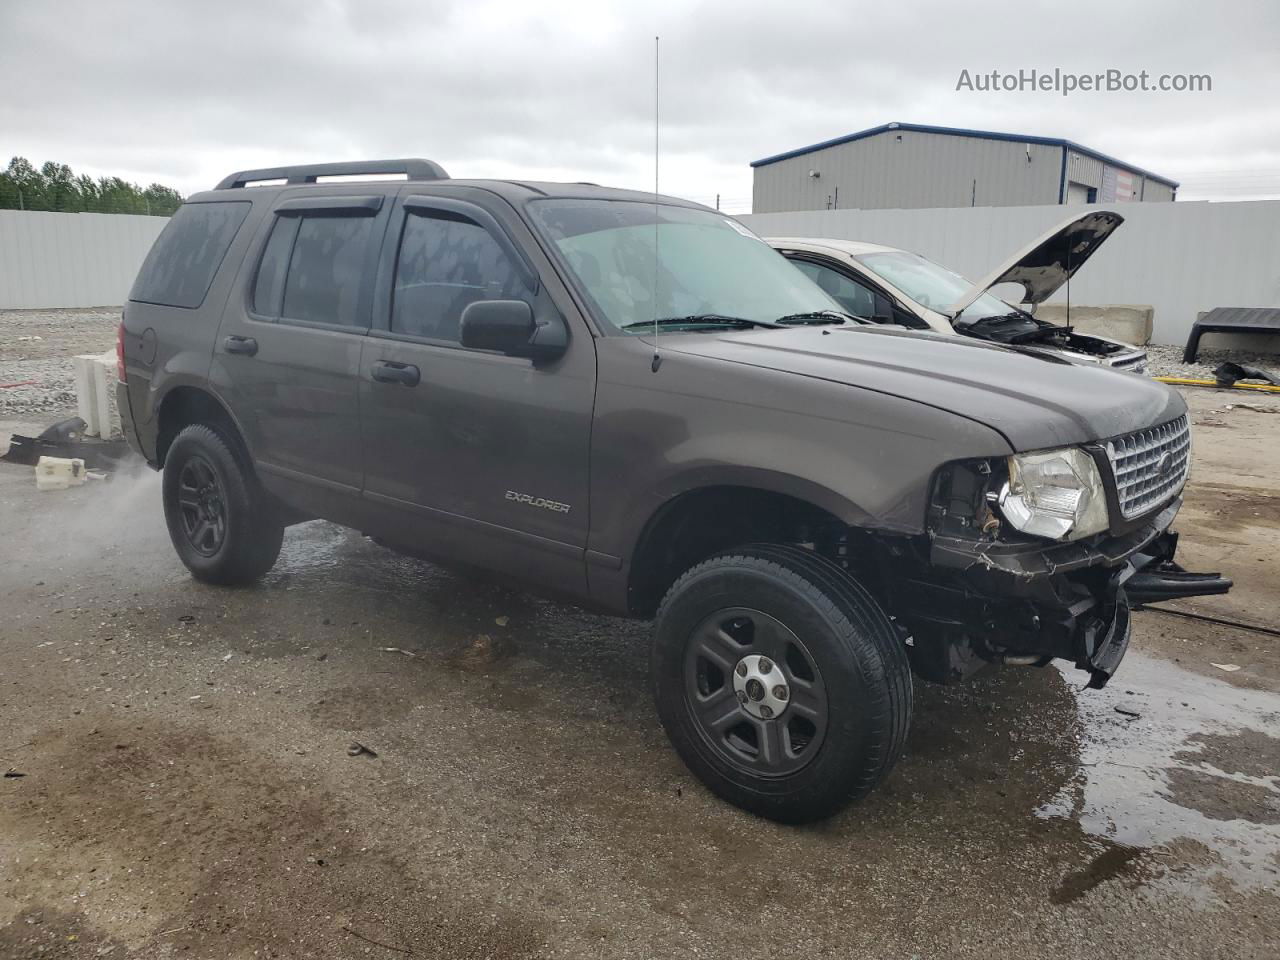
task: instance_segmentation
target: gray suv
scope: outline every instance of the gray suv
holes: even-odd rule
[[[1105,684],[1127,649],[1132,603],[1227,590],[1229,580],[1180,570],[1170,530],[1190,462],[1187,409],[1177,392],[1149,380],[955,336],[862,324],[742,224],[694,203],[590,185],[451,179],[432,161],[405,160],[244,171],[189,199],[158,238],[132,289],[120,332],[120,404],[132,445],[163,474],[164,511],[177,555],[200,581],[245,584],[270,570],[289,524],[320,517],[359,530],[391,549],[484,573],[618,615],[655,619],[651,674],[658,714],[681,758],[719,796],[762,815],[792,823],[822,818],[874,788],[901,754],[912,710],[912,676],[954,682],[989,664],[1043,665],[1061,657]],[[406,179],[351,182],[354,176],[391,173]]]

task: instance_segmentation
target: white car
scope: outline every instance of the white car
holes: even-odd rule
[[[1096,363],[1135,373],[1147,373],[1147,352],[1128,344],[1035,319],[1031,311],[1064,284],[1123,221],[1119,213],[1097,211],[1068,220],[1039,238],[977,284],[917,254],[873,243],[820,238],[765,238],[768,242],[823,288],[848,314],[873,321],[967,336],[1053,354],[1078,362]],[[1004,283],[1016,283],[1023,286],[1025,310],[992,295],[989,288]]]

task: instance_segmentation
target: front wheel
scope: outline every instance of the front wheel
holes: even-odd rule
[[[665,596],[657,616],[651,671],[659,716],[674,746],[688,767],[721,798],[760,815],[791,824],[822,819],[869,792],[890,770],[902,752],[912,707],[911,675],[904,646],[876,601],[840,568],[809,551],[785,546],[751,545],[705,560],[682,575]]]
[[[284,526],[250,468],[222,434],[203,423],[185,427],[173,441],[165,458],[163,480],[163,504],[171,540],[182,561],[197,580],[225,585],[250,583],[271,569],[281,549]]]

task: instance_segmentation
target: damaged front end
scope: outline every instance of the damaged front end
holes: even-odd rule
[[[1180,507],[1185,467],[1159,466],[1183,471],[1162,501],[1136,516],[1127,516],[1114,478],[1117,472],[1101,444],[1071,451],[1096,462],[1106,506],[1100,528],[1055,529],[1046,521],[1036,528],[1009,489],[1017,490],[1019,461],[1049,454],[961,462],[949,465],[936,479],[927,540],[897,550],[890,602],[898,620],[910,632],[913,667],[926,678],[944,682],[960,680],[990,663],[1044,665],[1055,659],[1069,660],[1090,674],[1090,687],[1104,687],[1122,660],[1130,638],[1130,609],[1144,603],[1190,596],[1226,593],[1233,584],[1218,574],[1189,574],[1176,564],[1177,535],[1168,531]],[[1102,506],[1082,507],[1082,515]],[[1022,532],[1031,527],[1043,535]]]

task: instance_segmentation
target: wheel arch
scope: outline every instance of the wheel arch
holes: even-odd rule
[[[212,392],[199,386],[180,384],[169,389],[160,400],[157,409],[158,426],[155,457],[157,466],[163,466],[168,450],[174,439],[183,428],[192,424],[201,423],[227,433],[229,439],[239,446],[239,450],[247,457],[248,451],[243,432],[238,422],[225,403]]]
[[[827,488],[801,478],[764,470],[715,482],[682,485],[681,489],[668,493],[643,522],[627,560],[627,607],[630,614],[645,617],[652,615],[666,591],[685,569],[722,550],[749,542],[801,543],[817,545],[842,537],[850,528],[870,525],[870,516],[854,503]]]

